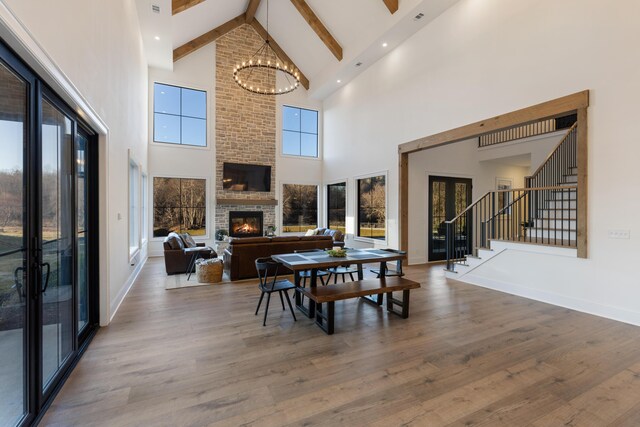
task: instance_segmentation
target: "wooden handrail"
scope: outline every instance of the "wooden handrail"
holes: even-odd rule
[[[544,162],[539,166],[533,174],[524,179],[531,180],[542,171],[542,170],[549,162],[554,155],[562,145],[569,137],[573,131],[577,129],[577,122],[572,125],[572,126],[550,154],[548,156]]]

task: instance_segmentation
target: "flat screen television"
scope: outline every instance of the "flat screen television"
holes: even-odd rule
[[[245,191],[270,192],[271,178],[271,166],[261,165],[242,164],[230,163],[224,163],[223,168],[223,188],[227,190],[236,191]]]

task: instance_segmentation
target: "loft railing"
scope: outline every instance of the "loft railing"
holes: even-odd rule
[[[480,136],[478,140],[478,145],[480,148],[487,147],[511,141],[545,134],[569,128],[577,122],[577,114],[573,114],[559,118],[543,120],[536,122],[507,129],[501,130]]]
[[[455,265],[464,263],[468,255],[477,255],[478,248],[488,248],[490,240],[498,240],[569,247],[577,247],[577,218],[576,211],[578,194],[576,185],[555,186],[495,191],[487,193],[450,221],[445,222],[447,229],[446,239],[447,259],[447,269],[455,272]],[[533,200],[539,203],[532,209]]]

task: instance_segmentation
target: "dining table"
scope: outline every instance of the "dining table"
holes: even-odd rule
[[[379,272],[385,272],[387,268],[387,262],[406,260],[406,252],[393,249],[383,249],[371,248],[365,249],[347,248],[345,256],[341,257],[330,256],[327,252],[322,250],[272,255],[271,258],[294,272],[294,283],[297,288],[301,287],[301,278],[300,273],[304,271],[310,271],[310,287],[317,287],[317,272],[322,269],[351,265],[357,265],[357,280],[364,280],[363,264],[379,263]],[[299,291],[295,293],[295,304],[298,309],[311,319],[315,317],[315,304],[313,300],[308,300],[308,307],[304,307],[304,301]],[[362,298],[378,306],[382,303],[380,296],[375,299],[368,297]]]

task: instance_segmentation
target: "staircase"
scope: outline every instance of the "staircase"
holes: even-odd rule
[[[446,222],[447,228],[447,265],[446,270],[450,273],[464,273],[487,261],[498,253],[495,242],[525,243],[550,247],[569,248],[577,248],[578,202],[577,169],[576,165],[577,147],[577,126],[574,124],[542,165],[529,177],[525,179],[525,189],[501,190],[487,193],[468,207],[454,219]]]

